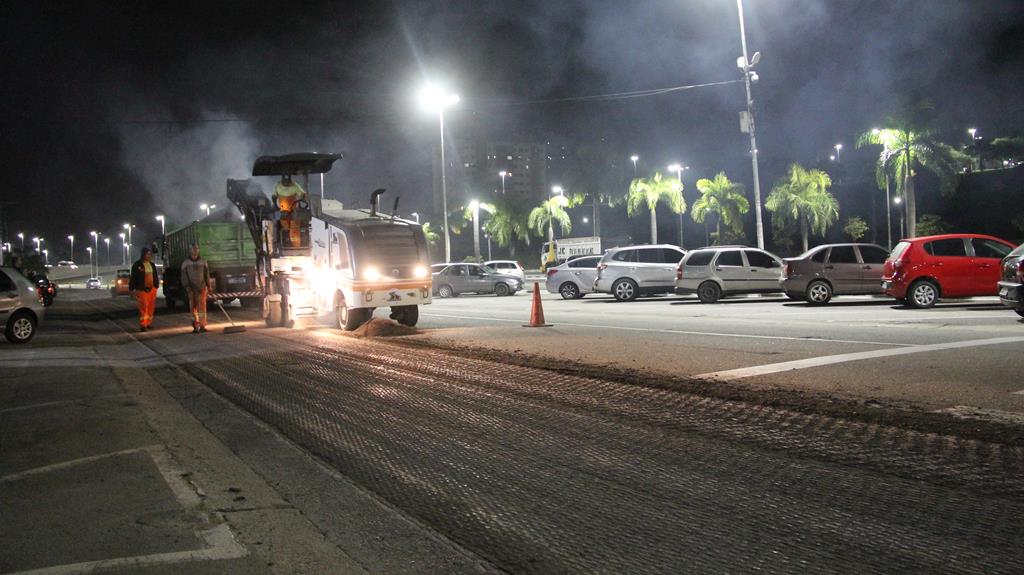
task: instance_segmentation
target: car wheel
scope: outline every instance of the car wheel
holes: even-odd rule
[[[815,280],[809,284],[806,290],[806,298],[807,302],[813,305],[823,305],[829,302],[832,297],[833,293],[831,286],[826,281],[820,280]]]
[[[510,289],[508,285],[500,282],[494,285],[494,294],[500,297],[507,296],[510,294]]]
[[[578,299],[581,295],[578,286],[572,282],[564,282],[559,288],[559,293],[563,299],[569,300],[570,299]]]
[[[12,315],[8,321],[5,332],[5,336],[8,341],[14,344],[26,343],[31,340],[35,333],[36,329],[36,322],[30,314],[23,311],[19,311]]]
[[[697,293],[699,300],[703,303],[715,303],[721,298],[722,291],[718,284],[712,281],[708,281],[698,285]]]
[[[911,285],[908,294],[908,301],[914,308],[925,309],[934,306],[939,297],[939,288],[935,283],[929,280],[918,280]]]
[[[612,287],[612,293],[616,300],[621,302],[632,301],[638,297],[638,285],[631,279],[624,278],[616,281]]]
[[[442,298],[449,298],[454,296],[454,292],[453,288],[449,285],[445,284],[438,287],[438,296]]]

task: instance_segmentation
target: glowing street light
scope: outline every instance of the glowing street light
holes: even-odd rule
[[[630,156],[630,159],[633,165],[634,175],[634,179],[638,178],[637,177],[637,163],[639,159],[638,155],[635,154]]]
[[[900,238],[902,239],[904,235],[904,217],[902,203],[902,196],[896,196],[893,201],[896,204],[900,211]]]
[[[41,243],[43,239],[39,237],[33,237],[32,240],[35,244],[35,251],[40,254],[41,247]]]
[[[504,170],[501,170],[498,175],[501,179],[502,193],[502,195],[505,195],[505,179],[508,174],[508,172]]]
[[[47,265],[48,265],[48,250],[46,249],[43,250],[44,260],[44,266]]]
[[[123,232],[118,234],[122,242],[122,265],[126,265],[126,261],[127,245],[125,239],[127,235]]]
[[[110,256],[109,252],[110,244],[110,238],[108,237],[104,237],[104,241],[106,248],[106,260],[108,267],[110,264]]]
[[[94,277],[98,277],[99,273],[98,272],[98,242],[99,234],[95,231],[91,231],[90,234],[94,239],[94,251],[96,255],[96,272]]]
[[[20,232],[16,236],[20,239],[21,245],[21,252],[24,253],[24,239],[25,241],[24,233]]]
[[[209,205],[204,203],[200,205],[200,210],[205,210],[206,217],[210,215],[211,211],[217,207],[214,203],[214,205]]]
[[[127,249],[129,253],[132,245],[131,232],[134,225],[129,223],[124,223],[122,227],[127,231]]]
[[[423,109],[437,113],[439,118],[440,132],[440,148],[441,170],[442,196],[443,222],[445,257],[445,261],[451,261],[450,238],[448,219],[446,171],[444,135],[444,112],[445,108],[453,106],[458,103],[460,99],[458,95],[433,84],[428,84],[419,91],[419,102]]]
[[[92,277],[96,277],[95,275],[91,275],[94,267],[93,260],[93,251],[92,247],[87,246],[86,249],[89,255],[90,272],[90,276]]]
[[[836,151],[836,161],[841,161],[840,158],[840,153],[843,147],[844,146],[840,143],[836,143],[834,147]]]
[[[163,215],[158,215],[154,218],[161,223],[161,236],[165,236],[165,216]]]
[[[680,195],[683,196],[683,186],[681,178],[681,174],[683,170],[689,169],[689,166],[683,166],[678,163],[673,163],[666,168],[670,171],[675,172],[679,181],[680,189]],[[683,213],[679,212],[679,246],[684,247],[684,222]]]
[[[69,239],[70,243],[70,261],[74,262],[74,235],[68,235],[67,238]]]
[[[419,217],[420,217],[418,213],[416,212],[412,212],[411,215],[415,220],[415,221],[418,225],[420,222]]]

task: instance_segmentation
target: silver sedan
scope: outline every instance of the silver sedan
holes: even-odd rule
[[[546,283],[546,288],[549,293],[559,293],[563,299],[578,299],[593,291],[593,287],[597,272],[597,265],[600,261],[602,256],[587,256],[573,259],[548,269]]]

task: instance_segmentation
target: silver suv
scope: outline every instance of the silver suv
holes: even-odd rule
[[[3,323],[5,336],[12,344],[25,343],[31,340],[35,334],[37,326],[44,316],[45,310],[37,287],[14,268],[4,267],[0,269],[0,319]]]
[[[674,245],[661,244],[623,247],[607,250],[597,267],[597,275],[594,285],[594,291],[612,294],[619,301],[632,301],[641,295],[668,294],[673,293],[676,266],[688,252]]]
[[[715,246],[691,251],[687,255],[678,265],[675,284],[675,293],[690,294],[696,293],[702,303],[714,303],[724,295],[754,293],[778,293],[782,291],[780,284],[782,278],[783,264],[782,260],[769,252],[744,246]]]
[[[546,288],[549,293],[559,293],[563,299],[578,299],[591,292],[597,275],[597,267],[603,256],[585,256],[576,258],[550,268],[547,271]]]

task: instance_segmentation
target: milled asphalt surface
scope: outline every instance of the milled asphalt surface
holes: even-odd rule
[[[1014,573],[1024,561],[1024,448],[710,397],[665,388],[520,366],[424,346],[424,339],[467,343],[468,328],[433,330],[393,340],[357,339],[328,328],[268,329],[251,320],[247,333],[190,335],[184,315],[158,315],[154,332],[127,334],[134,321],[128,301],[105,298],[75,304],[71,295],[59,303],[39,339],[24,348],[0,350],[2,427],[1,504],[18,512],[0,526],[0,573],[116,557],[150,557],[198,550],[210,554],[144,568],[121,563],[122,572],[537,572],[917,572]],[[526,346],[531,337],[551,343],[552,329],[516,328],[515,345]],[[652,331],[654,337],[629,343],[650,359],[658,338],[674,335]],[[807,358],[788,343],[765,341],[760,350]],[[213,528],[230,534],[230,541],[210,539]],[[479,341],[497,341],[488,331]]]

